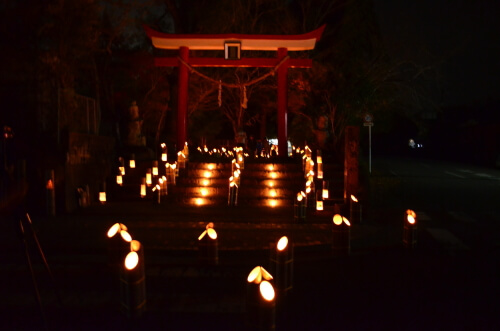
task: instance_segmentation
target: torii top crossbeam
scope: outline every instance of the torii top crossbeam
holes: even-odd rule
[[[311,59],[292,59],[288,57],[288,51],[305,51],[314,49],[317,41],[321,38],[325,25],[308,33],[297,35],[261,35],[239,34],[169,34],[156,31],[146,26],[144,28],[154,47],[161,49],[172,50],[179,49],[179,57],[155,58],[155,66],[179,66],[178,108],[177,117],[177,149],[181,150],[186,140],[187,108],[187,96],[189,71],[187,66],[200,67],[277,67],[278,93],[277,101],[278,115],[278,152],[280,156],[287,156],[287,78],[288,68],[309,68],[313,65]],[[189,50],[226,50],[226,58],[189,58]],[[277,51],[277,58],[240,58],[240,51]],[[233,52],[236,47],[237,57],[228,56],[228,50],[231,46]]]
[[[314,49],[316,43],[320,38],[326,25],[324,25],[319,28],[308,33],[297,35],[262,35],[240,34],[171,34],[163,33],[153,30],[146,26],[144,27],[147,34],[151,39],[154,46],[160,49],[178,49],[181,47],[187,47],[191,50],[224,50],[224,44],[228,41],[237,41],[241,43],[241,51],[251,50],[276,51],[280,48],[285,48],[289,51],[302,51]]]

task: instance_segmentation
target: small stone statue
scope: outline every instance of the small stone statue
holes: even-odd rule
[[[145,146],[145,138],[141,133],[143,121],[139,114],[139,108],[137,105],[136,101],[133,101],[129,109],[129,118],[128,131],[127,144],[131,146]]]

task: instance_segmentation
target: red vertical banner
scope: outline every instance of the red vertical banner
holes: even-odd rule
[[[288,86],[287,82],[288,68],[288,60],[285,60],[277,70],[278,90],[277,102],[278,112],[277,116],[278,126],[278,153],[280,157],[287,157],[288,148],[287,141],[287,102],[288,98],[287,93]],[[277,56],[279,60],[281,60],[286,57],[288,52],[287,48],[278,48]]]
[[[182,63],[179,63],[178,88],[178,100],[177,123],[177,145],[176,147],[177,151],[181,151],[184,147],[184,145],[187,140],[187,118],[188,94],[189,72],[188,67]],[[182,60],[187,64],[189,60],[189,47],[179,47],[179,55]]]
[[[351,194],[357,195],[359,190],[359,150],[360,132],[360,128],[356,126],[347,126],[345,130],[345,145],[344,168],[344,201],[347,202]]]

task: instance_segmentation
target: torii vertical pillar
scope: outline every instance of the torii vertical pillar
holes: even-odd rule
[[[287,99],[288,101],[287,93],[288,83],[287,85],[288,65],[288,60],[284,60],[286,61],[278,68],[277,73],[278,88],[277,103],[278,113],[277,111],[278,131],[278,152],[279,156],[284,157],[288,156],[287,126]],[[277,55],[279,60],[281,60],[287,56],[288,52],[287,48],[278,48]]]
[[[179,62],[178,89],[178,94],[177,127],[177,144],[176,148],[178,152],[183,149],[187,138],[187,119],[188,97],[188,90],[189,74],[188,67]],[[189,60],[189,48],[184,46],[183,46],[179,48],[179,57],[187,64]]]

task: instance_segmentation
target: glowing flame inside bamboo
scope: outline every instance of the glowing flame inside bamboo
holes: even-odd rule
[[[322,191],[322,195],[323,199],[328,199],[329,197],[329,190],[327,189],[323,189]]]
[[[323,210],[323,201],[321,200],[317,200],[316,206],[316,210],[321,211]]]
[[[413,224],[415,224],[416,223],[415,218],[411,215],[407,215],[407,219],[408,223]]]
[[[122,175],[117,175],[116,178],[116,183],[121,186],[123,184],[123,180]]]
[[[272,197],[276,197],[277,195],[277,191],[274,189],[273,188],[270,192],[270,196]]]
[[[269,166],[268,164],[268,169],[269,171],[273,171],[274,169],[274,164],[270,164]]]
[[[161,160],[164,162],[168,161],[167,160],[167,154],[166,153],[162,153],[161,156]]]
[[[204,188],[200,189],[200,192],[202,196],[207,196],[208,194],[208,189]]]
[[[140,189],[140,195],[141,197],[145,197],[146,195],[146,184],[141,184]]]
[[[407,219],[408,223],[413,224],[417,223],[416,222],[416,217],[417,219],[416,213],[412,210],[408,209],[407,212]]]
[[[154,166],[152,169],[152,175],[154,176],[158,176],[158,167]]]
[[[261,294],[263,298],[267,301],[272,301],[275,297],[275,292],[273,287],[271,283],[265,280],[260,283],[259,288]]]
[[[107,233],[107,236],[110,238],[117,234],[119,231],[124,230],[125,230],[126,232],[127,228],[124,224],[120,223],[116,223],[110,227]]]
[[[147,186],[153,185],[152,184],[152,175],[149,171],[147,174],[146,172],[146,182]]]
[[[102,203],[106,202],[106,192],[99,192],[99,201]]]
[[[269,206],[274,207],[278,206],[278,201],[273,199],[272,199],[270,200],[269,201]]]
[[[205,171],[204,173],[204,177],[207,178],[211,178],[212,176],[212,172],[210,171]]]
[[[216,166],[215,164],[208,164],[207,168],[209,169],[207,170],[214,170]]]
[[[130,249],[131,251],[135,251],[135,252],[139,251],[141,247],[141,243],[137,240],[132,240],[130,243]]]
[[[127,270],[132,270],[138,265],[139,261],[139,255],[134,251],[128,253],[125,259],[125,263],[124,263]]]
[[[122,229],[120,232],[120,234],[123,240],[127,242],[131,242],[132,241],[132,237],[131,236],[127,231]]]
[[[135,168],[136,166],[135,160],[131,159],[130,161],[129,159],[129,167],[131,168]]]
[[[336,225],[341,225],[343,221],[343,219],[341,215],[337,214],[335,215],[334,215],[333,219],[333,223]]]
[[[247,278],[247,282],[251,283],[255,283],[257,284],[261,283],[263,279],[268,281],[273,279],[272,275],[268,272],[261,266],[257,266],[250,272]]]
[[[202,179],[202,185],[205,186],[209,186],[210,185],[210,181],[208,179],[204,179],[203,181]]]
[[[288,238],[285,236],[284,236],[280,238],[277,244],[277,249],[278,251],[282,251],[286,249],[288,244]]]
[[[120,174],[123,176],[125,175],[125,167],[124,166],[120,166],[119,169]]]

